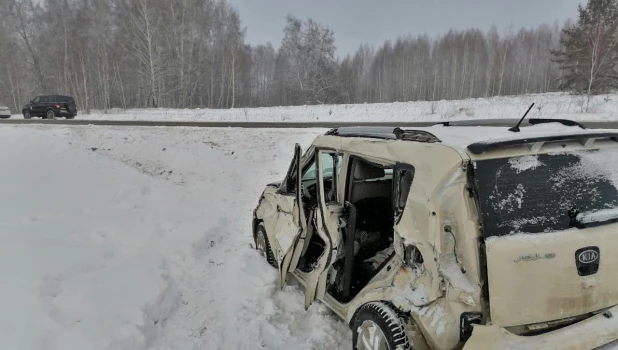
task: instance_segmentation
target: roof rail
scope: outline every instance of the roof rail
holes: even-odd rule
[[[559,119],[539,118],[532,118],[528,119],[529,124],[533,125],[549,123],[560,123],[566,126],[576,126],[582,129],[586,129],[586,127],[580,123],[579,122],[567,119]]]
[[[618,132],[586,132],[588,133],[583,133],[560,135],[542,136],[522,138],[514,138],[498,139],[479,142],[468,145],[467,148],[474,154],[481,154],[487,151],[497,149],[513,146],[534,143],[540,143],[560,141],[575,141],[580,140],[593,141],[597,139],[609,139],[618,142]]]
[[[509,127],[518,123],[519,119],[504,118],[506,119],[470,119],[440,122],[435,125],[452,126],[468,126]],[[566,119],[535,118],[529,118],[522,122],[521,126],[532,126],[540,124],[553,123],[559,123],[568,126],[576,126],[586,130],[585,126],[578,122],[572,120]]]
[[[330,130],[324,134],[328,135],[344,137],[360,137],[393,140],[398,140],[422,142],[432,143],[437,142],[442,142],[436,136],[426,131],[416,130],[405,130],[398,127],[343,127]]]

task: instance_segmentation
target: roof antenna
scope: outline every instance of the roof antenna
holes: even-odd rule
[[[535,104],[536,103],[532,103],[529,108],[523,116],[515,127],[508,129],[509,131],[514,132],[520,132],[520,128],[519,127],[530,111]]]

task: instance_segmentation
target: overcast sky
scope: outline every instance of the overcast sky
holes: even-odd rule
[[[577,5],[586,0],[227,0],[239,10],[243,26],[247,28],[247,42],[254,45],[270,42],[276,47],[280,45],[286,15],[291,14],[304,19],[310,17],[334,30],[339,55],[344,55],[355,51],[362,42],[378,46],[387,39],[394,39],[400,35],[410,34],[414,35],[426,33],[432,36],[446,32],[451,28],[463,29],[473,27],[488,30],[494,23],[500,32],[512,24],[514,28],[533,27],[543,23],[553,24],[556,20],[562,23],[569,18],[577,19]]]

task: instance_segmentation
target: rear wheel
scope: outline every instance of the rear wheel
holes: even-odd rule
[[[262,256],[266,258],[267,262],[273,267],[277,268],[276,261],[269,242],[266,232],[264,224],[260,223],[258,226],[256,236],[255,238],[256,248]]]
[[[362,306],[358,312],[351,326],[353,333],[353,349],[358,350],[412,350],[411,346],[404,328],[402,321],[393,309],[384,303],[380,302],[372,302]]]
[[[46,112],[46,119],[55,119],[55,115],[53,111],[54,110],[49,110],[47,111]]]
[[[26,110],[26,111],[23,112],[24,119],[31,119],[31,117],[30,112]]]

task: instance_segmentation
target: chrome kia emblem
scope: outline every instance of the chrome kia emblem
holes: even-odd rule
[[[594,262],[598,260],[599,256],[599,254],[597,251],[588,249],[578,254],[578,261],[584,264],[589,264]]]

